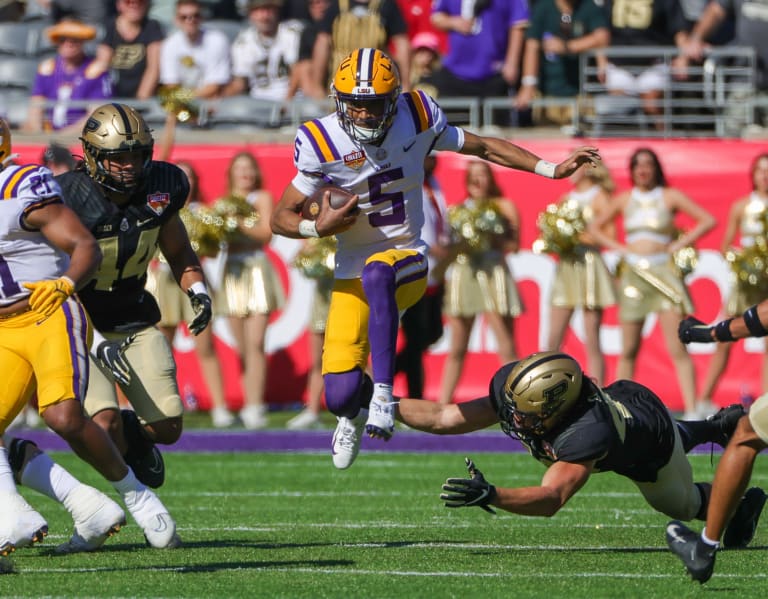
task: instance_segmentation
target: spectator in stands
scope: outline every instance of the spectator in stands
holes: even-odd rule
[[[95,38],[97,29],[81,22],[66,20],[48,28],[45,33],[57,48],[57,56],[45,59],[41,62],[34,80],[27,119],[23,129],[29,132],[37,132],[50,129],[65,132],[80,132],[90,109],[83,101],[94,100],[97,105],[112,97],[112,88],[109,74],[102,63],[85,53],[84,43]]]
[[[431,17],[433,0],[398,0],[398,4],[405,20],[408,35],[413,49],[414,38],[421,33],[430,33],[435,34],[438,38],[438,50],[440,55],[444,54],[448,48],[447,36],[445,32],[437,28],[432,24]]]
[[[687,24],[678,0],[650,0],[649,5],[643,5],[643,10],[636,10],[635,4],[619,0],[604,0],[610,21],[612,46],[633,46],[641,49],[645,46],[675,46],[682,51],[687,37]],[[601,75],[610,94],[617,95],[635,96],[641,99],[644,113],[659,118],[663,114],[662,97],[669,84],[671,75],[669,66],[651,56],[640,56],[633,57],[609,57],[605,74]],[[672,69],[676,75],[682,76],[687,68],[687,58],[681,53],[672,61]],[[659,129],[663,128],[663,122],[656,118],[653,124]],[[643,67],[638,74],[635,67]]]
[[[448,32],[449,49],[442,61],[442,67],[435,76],[435,83],[441,96],[476,97],[481,98],[507,96],[518,82],[524,37],[524,29],[528,26],[529,12],[526,0],[476,0],[467,2],[463,0],[435,0],[431,22],[438,28]]]
[[[304,27],[301,33],[299,45],[298,59],[292,71],[293,80],[289,96],[300,94],[306,97],[321,100],[328,97],[328,87],[321,84],[318,76],[313,70],[313,55],[316,42],[321,29],[321,25],[331,5],[331,0],[307,0],[306,5],[310,18],[304,22]]]
[[[339,0],[327,13],[315,47],[313,61],[313,72],[317,73],[317,84],[328,89],[328,72],[334,72],[343,58],[359,47],[373,47],[390,53],[399,68],[401,83],[405,92],[410,89],[410,44],[406,25],[396,0]]]
[[[674,364],[685,408],[685,419],[697,420],[695,403],[696,389],[694,365],[685,347],[677,338],[677,328],[682,319],[694,310],[682,272],[674,260],[675,253],[693,244],[716,225],[712,215],[682,192],[668,185],[658,156],[650,148],[639,148],[631,156],[629,166],[632,189],[620,193],[588,226],[588,233],[603,246],[622,254],[622,262],[617,269],[619,297],[619,318],[622,334],[622,348],[615,379],[633,379],[646,319],[651,314],[657,314],[668,351]],[[605,227],[620,217],[623,221],[624,237],[623,243],[607,234]],[[688,231],[678,234],[674,220],[677,213],[686,214],[695,223]]]
[[[518,252],[520,223],[519,214],[515,204],[504,196],[495,179],[490,163],[477,160],[468,163],[465,180],[467,196],[461,207],[469,212],[469,218],[458,219],[456,208],[449,209],[449,219],[458,243],[457,256],[450,269],[446,286],[444,310],[450,330],[450,348],[444,364],[439,400],[443,404],[450,404],[461,376],[473,326],[478,315],[483,315],[497,342],[496,352],[502,364],[518,360],[513,336],[514,319],[522,313],[523,309],[516,285],[506,259],[506,254]],[[494,215],[494,221],[489,222],[489,213]],[[455,226],[464,222],[472,226]]]
[[[768,214],[768,153],[762,153],[752,162],[751,169],[752,193],[734,202],[731,207],[721,247],[723,255],[730,251],[734,251],[733,244],[738,233],[740,247],[738,251],[750,265],[761,264],[764,259],[763,250],[760,245],[768,236],[766,225]],[[744,313],[747,309],[765,299],[768,281],[763,271],[762,276],[751,285],[746,278],[732,274],[730,291],[724,309],[725,317],[737,317]],[[697,404],[701,417],[706,417],[715,411],[712,398],[728,362],[734,342],[717,343],[700,391]],[[762,357],[762,383],[764,389],[768,389],[768,341]]]
[[[401,319],[404,343],[395,360],[395,373],[405,373],[409,398],[424,398],[425,373],[423,361],[426,350],[441,338],[443,333],[442,307],[445,294],[445,286],[444,277],[446,268],[455,255],[451,241],[451,231],[448,223],[446,203],[438,181],[434,175],[437,164],[437,152],[432,152],[424,158],[424,178],[422,186],[423,197],[424,223],[422,230],[422,238],[430,247],[427,255],[428,265],[428,275],[426,292],[419,300],[405,311]]]
[[[533,4],[530,27],[526,31],[521,83],[515,102],[518,110],[529,109],[535,97],[575,98],[580,92],[579,54],[585,51],[608,46],[610,42],[610,31],[607,17],[602,8],[593,0],[541,0]],[[533,119],[535,124],[549,124],[564,125],[572,121],[571,109],[566,106],[545,106]]]
[[[235,226],[229,231],[227,239],[227,256],[225,261],[223,280],[215,305],[220,314],[226,316],[240,356],[245,404],[239,415],[246,428],[257,429],[267,427],[267,406],[264,399],[267,369],[267,359],[265,349],[265,336],[270,314],[284,304],[284,292],[278,276],[265,250],[272,237],[270,222],[273,206],[273,197],[263,186],[262,173],[255,157],[249,152],[240,152],[231,160],[228,172],[228,195],[215,201],[214,210],[225,216],[227,221],[234,220]]]
[[[549,301],[550,305],[550,328],[546,350],[560,351],[566,332],[576,309],[581,309],[583,316],[587,369],[598,385],[605,383],[605,359],[600,346],[600,332],[605,308],[617,304],[613,279],[601,255],[599,245],[591,235],[579,230],[571,241],[574,247],[558,255]],[[569,179],[573,187],[560,199],[559,204],[578,214],[583,223],[587,223],[608,208],[615,185],[607,168],[602,163],[592,168],[580,168]],[[615,223],[608,223],[605,228],[605,234],[615,238]]]
[[[413,37],[412,44],[411,65],[410,72],[412,89],[421,89],[433,97],[437,97],[438,91],[434,84],[434,75],[440,67],[439,37],[433,33],[425,31]]]
[[[707,47],[705,41],[710,39],[717,31],[718,26],[731,16],[735,20],[735,33],[732,44],[736,46],[745,46],[754,48],[757,56],[756,90],[759,98],[768,98],[768,13],[763,4],[739,0],[710,0],[700,18],[691,31],[684,48],[685,55],[695,60],[702,60]],[[743,125],[743,103],[750,97],[751,91],[747,86],[735,84],[735,88],[727,104],[731,116],[726,125],[728,134],[738,135]],[[765,106],[758,110],[758,123],[768,127],[768,110]]]
[[[108,21],[104,38],[99,46],[97,56],[102,63],[109,65],[114,83],[114,95],[118,98],[133,98],[144,100],[153,96],[156,92],[159,78],[161,45],[165,35],[162,25],[158,21],[148,18],[150,0],[116,0],[117,16]]]
[[[248,4],[248,18],[251,25],[239,34],[232,45],[232,79],[225,91],[226,96],[247,93],[254,98],[276,101],[285,101],[289,95],[292,70],[298,59],[300,32],[296,27],[284,24],[279,21],[279,12],[284,0],[250,0]]]
[[[187,88],[195,98],[213,98],[219,96],[231,79],[230,58],[230,45],[227,36],[220,31],[203,26],[202,6],[199,0],[176,0],[175,21],[177,29],[162,42],[160,58],[160,83],[164,86]]]

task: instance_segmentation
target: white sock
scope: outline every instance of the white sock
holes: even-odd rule
[[[706,535],[706,526],[702,531],[701,536],[701,540],[706,544],[715,547],[719,547],[719,541],[709,539]]]
[[[148,489],[140,482],[136,478],[132,470],[129,467],[128,473],[124,478],[118,481],[113,481],[111,485],[116,489],[123,499],[127,507],[130,509],[135,505],[137,497]]]
[[[41,453],[30,459],[21,474],[21,482],[24,486],[37,491],[64,505],[70,492],[81,483],[62,467],[56,463],[46,453]]]
[[[0,447],[0,491],[18,493],[13,476],[12,470],[9,463],[7,449],[6,447]]]
[[[377,398],[382,399],[387,402],[392,402],[393,398],[393,386],[388,384],[380,383],[374,383],[373,388],[373,397]]]

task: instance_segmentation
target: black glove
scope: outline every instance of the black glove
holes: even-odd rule
[[[189,323],[188,328],[193,335],[198,335],[207,327],[212,317],[212,301],[208,294],[204,293],[194,293],[191,289],[187,291],[195,316],[191,323]]]
[[[110,371],[117,382],[124,385],[129,385],[131,380],[131,368],[124,355],[125,348],[134,340],[135,335],[131,335],[122,341],[114,340],[105,340],[98,345],[95,351],[95,358],[106,368]]]
[[[685,344],[692,343],[711,343],[715,341],[712,336],[712,327],[694,317],[688,316],[679,323],[678,330],[678,336],[681,342]]]
[[[439,498],[445,502],[445,506],[450,508],[459,507],[468,507],[477,506],[492,514],[497,513],[489,505],[496,497],[496,488],[486,481],[482,473],[475,467],[474,462],[466,456],[465,460],[471,479],[448,478],[442,488],[443,492]]]

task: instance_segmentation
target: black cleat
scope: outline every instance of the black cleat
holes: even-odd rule
[[[124,457],[126,463],[133,471],[137,479],[145,485],[152,488],[158,488],[164,483],[165,471],[164,461],[161,453],[152,441],[146,436],[144,429],[133,410],[120,410],[123,424],[123,430],[128,449]]]
[[[754,487],[747,490],[725,531],[723,538],[723,547],[729,549],[744,548],[750,543],[754,536],[761,513],[768,497],[760,487]]]
[[[737,423],[746,413],[742,404],[733,404],[722,408],[716,413],[710,416],[705,420],[718,426],[712,441],[724,448],[726,447],[735,430]]]
[[[708,581],[713,573],[717,548],[704,543],[699,535],[678,521],[670,521],[666,529],[666,539],[670,550],[680,558],[692,579],[702,584]]]

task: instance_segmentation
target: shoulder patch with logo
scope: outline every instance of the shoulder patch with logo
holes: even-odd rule
[[[170,193],[155,192],[147,196],[147,204],[157,215],[161,215],[163,213],[170,203]]]

